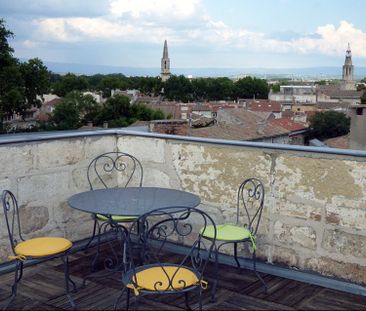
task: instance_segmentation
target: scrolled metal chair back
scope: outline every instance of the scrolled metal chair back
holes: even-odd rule
[[[179,279],[179,269],[188,268],[200,276],[199,281],[201,283],[203,275],[212,252],[214,248],[216,237],[216,227],[214,221],[208,214],[201,210],[196,208],[160,208],[141,216],[130,228],[130,232],[136,232],[137,226],[139,227],[138,241],[140,252],[140,258],[131,258],[132,268],[136,271],[141,264],[141,257],[144,265],[153,265],[160,267],[164,270],[167,264],[166,260],[167,256],[168,246],[176,245],[180,245],[186,248],[183,256],[173,263],[176,270],[172,276],[167,273],[164,276],[165,280],[155,280],[155,286],[157,291],[179,291],[180,289],[174,288],[174,284],[181,284],[186,281]],[[200,233],[205,230],[207,226],[213,226],[214,230],[214,239],[211,240],[203,239]],[[133,280],[134,286],[138,288],[138,280]],[[166,288],[162,288],[163,284],[168,284]],[[133,233],[128,236],[133,236]]]
[[[13,252],[16,256],[15,249],[16,245],[20,242],[24,240],[21,233],[21,226],[20,221],[18,204],[16,199],[13,193],[7,189],[2,192],[2,201],[7,228],[11,246]]]
[[[103,188],[124,187],[131,186],[133,180],[136,180],[135,185],[141,187],[143,180],[143,168],[141,163],[138,159],[131,155],[126,153],[115,151],[117,152],[108,152],[98,156],[90,162],[87,172],[87,177],[89,184],[91,190],[102,187]]]
[[[250,178],[245,180],[239,187],[238,191],[237,204],[237,224],[239,224],[239,220],[240,208],[243,207],[248,221],[246,225],[250,231],[254,234],[256,234],[258,229],[262,214],[264,204],[264,200],[265,192],[263,184],[259,179],[255,178]]]

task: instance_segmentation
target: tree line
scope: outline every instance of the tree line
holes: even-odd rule
[[[51,88],[54,94],[62,97],[71,91],[75,90],[84,91],[88,90],[99,92],[105,97],[110,97],[113,89],[127,90],[128,89],[136,89],[148,96],[161,96],[164,100],[185,102],[223,100],[235,100],[238,98],[255,98],[264,99],[268,98],[269,86],[265,80],[252,77],[245,77],[234,81],[226,77],[210,78],[198,78],[190,79],[182,75],[172,75],[167,81],[163,82],[160,77],[128,77],[122,74],[110,74],[106,75],[98,74],[90,76],[82,75],[77,75],[70,73],[62,76],[58,74],[51,73]]]

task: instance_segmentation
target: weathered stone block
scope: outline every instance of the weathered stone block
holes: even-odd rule
[[[118,137],[117,146],[119,151],[129,153],[133,155],[142,162],[165,163],[165,149],[167,145],[165,140],[151,138],[137,137],[124,136],[122,137]]]
[[[70,190],[70,192],[75,193],[90,190],[90,187],[87,178],[87,167],[82,166],[84,167],[78,167],[72,170],[71,173],[71,177],[69,186]]]
[[[318,258],[310,258],[305,261],[304,268],[313,270],[327,276],[334,276],[350,281],[357,283],[366,283],[366,266],[347,262],[343,262],[334,260],[330,258],[324,257],[320,257]]]
[[[277,201],[275,206],[273,212],[280,215],[302,219],[310,219],[316,221],[320,221],[322,216],[322,212],[324,205],[316,201],[303,198],[298,195],[289,195],[286,200],[282,199]]]
[[[272,262],[275,264],[284,265],[290,267],[298,267],[299,265],[299,259],[300,257],[298,253],[292,249],[280,247],[275,245],[272,249]]]
[[[145,186],[162,187],[169,188],[171,187],[170,182],[170,177],[167,173],[162,170],[161,170],[154,168],[146,168],[144,172],[143,185]]]
[[[0,263],[3,262],[5,262],[9,260],[8,257],[9,256],[13,255],[13,252],[12,252],[9,239],[7,237],[7,240],[6,240],[0,244]]]
[[[340,207],[332,205],[326,205],[326,223],[331,224],[338,225],[354,229],[366,230],[366,207],[363,209],[359,209],[343,207]]]
[[[276,184],[278,185],[279,193],[281,198],[285,197],[293,193],[307,193],[315,199],[329,203],[338,198],[349,200],[361,199],[363,196],[363,190],[359,185],[355,184],[354,176],[350,172],[352,168],[344,161],[334,158],[325,159],[302,157],[290,157],[282,156],[277,159],[276,166]]]
[[[21,221],[21,227],[22,233],[27,234],[31,234],[39,230],[41,230],[46,226],[49,221],[49,217],[50,217],[48,208],[43,206],[26,206],[19,208],[20,217]]]
[[[107,135],[105,136],[101,136],[91,137],[85,138],[83,147],[84,149],[85,158],[87,159],[86,164],[86,165],[90,164],[88,163],[97,156],[104,153],[113,151],[117,151],[117,145],[116,147],[117,138],[113,135],[109,136]]]
[[[15,176],[27,174],[35,168],[35,158],[37,154],[37,145],[25,145],[7,146],[5,145],[0,147],[0,176],[4,177],[9,176]]]
[[[38,144],[37,161],[37,168],[41,170],[44,169],[62,167],[70,165],[74,165],[84,158],[84,141],[79,139],[77,140],[63,140],[49,141]]]
[[[268,172],[270,169],[270,162],[266,156],[262,153],[255,150],[240,152],[234,149],[224,148],[216,148],[209,145],[181,144],[171,144],[173,163],[181,182],[183,188],[199,194],[203,201],[225,203],[231,205],[236,205],[238,187],[245,178],[254,177],[260,178],[267,187],[268,183]]]
[[[331,252],[339,253],[345,256],[353,256],[363,258],[366,260],[366,237],[364,236],[353,234],[348,233],[336,230],[327,230],[324,234],[322,244],[323,248]]]
[[[296,245],[304,247],[310,249],[316,249],[316,233],[313,228],[305,226],[300,226],[285,224],[277,220],[274,226],[274,238],[278,241],[289,246]]]
[[[18,188],[19,196],[18,200],[21,204],[25,204],[29,202],[36,201],[42,201],[46,202],[53,201],[68,194],[69,190],[70,176],[68,172],[60,172],[58,173],[49,174],[45,175],[36,175],[19,178]]]

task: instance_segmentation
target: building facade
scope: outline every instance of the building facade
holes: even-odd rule
[[[163,56],[161,60],[161,78],[163,82],[167,81],[170,77],[171,73],[170,72],[170,60],[168,55],[168,51],[167,42],[166,39],[164,43]]]
[[[345,62],[343,66],[342,80],[341,87],[342,90],[356,90],[354,76],[354,67],[352,63],[352,54],[350,46],[350,44],[348,44],[348,48],[346,52],[345,61]]]

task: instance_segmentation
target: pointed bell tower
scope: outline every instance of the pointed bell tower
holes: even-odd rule
[[[354,76],[354,67],[352,63],[352,54],[349,42],[348,47],[346,51],[345,62],[343,66],[343,70],[342,79],[341,89],[346,90],[354,90],[356,89],[355,85]]]
[[[171,73],[170,72],[170,60],[168,54],[167,40],[165,40],[164,45],[163,56],[161,60],[161,78],[163,82],[167,81],[170,77]]]

